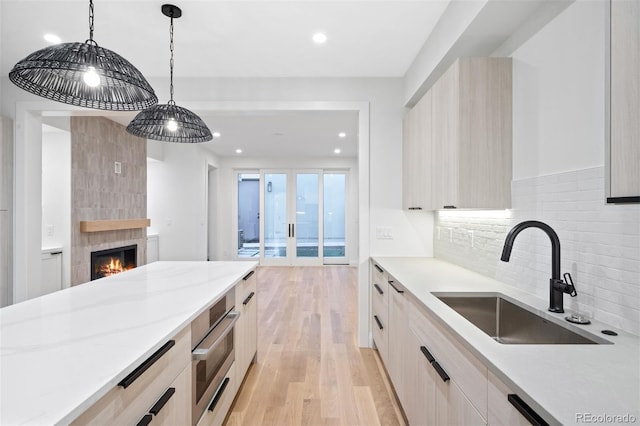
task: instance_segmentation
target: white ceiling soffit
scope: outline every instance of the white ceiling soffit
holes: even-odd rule
[[[221,157],[280,158],[357,157],[358,135],[358,113],[354,111],[228,111],[224,112],[196,111],[207,124],[212,132],[220,132],[221,136],[209,142],[199,144]],[[126,126],[133,117],[132,114],[109,115],[112,120]],[[236,149],[242,149],[242,154],[236,153]],[[341,153],[335,154],[334,149],[339,149]],[[342,132],[346,133],[343,138],[338,135]]]
[[[176,4],[183,10],[183,16],[175,21],[175,77],[402,77],[408,68],[447,6],[449,0],[441,0],[241,1],[205,1],[183,0]],[[169,20],[160,11],[161,2],[142,0],[95,0],[95,40],[102,46],[118,53],[131,62],[147,77],[167,77],[169,70]],[[14,64],[29,54],[48,45],[43,39],[44,33],[55,33],[65,42],[79,42],[88,39],[88,0],[57,1],[1,0],[0,5],[1,74],[6,75]],[[310,38],[317,31],[325,32],[329,40],[323,45],[315,45]]]

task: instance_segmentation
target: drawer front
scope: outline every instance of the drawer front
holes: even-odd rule
[[[492,373],[488,371],[488,423],[491,425],[518,426],[525,426],[530,424],[525,417],[508,401],[508,395],[513,393],[507,386]]]
[[[151,426],[164,425],[168,426],[175,425],[190,425],[191,424],[191,366],[187,366],[173,382],[170,387],[150,409],[149,415],[152,416]],[[170,389],[174,389],[169,399],[163,405],[162,396],[169,395]]]
[[[436,322],[432,315],[416,302],[409,303],[409,320],[410,326],[416,335],[423,340],[425,345],[435,358],[438,363],[450,377],[459,387],[483,418],[487,418],[487,368],[465,348],[446,330]]]
[[[112,389],[104,396],[77,418],[72,424],[102,424],[106,425],[119,424],[136,424],[140,420],[165,392],[180,373],[187,367],[191,367],[191,342],[190,327],[186,327],[174,337],[175,344],[169,349],[127,387],[117,386]]]
[[[371,267],[372,271],[371,278],[371,287],[372,297],[375,296],[381,297],[384,301],[388,299],[388,275],[376,262],[372,262]],[[375,287],[377,285],[383,293],[381,296]],[[379,271],[382,270],[382,272]]]
[[[255,298],[255,294],[257,286],[257,270],[255,269],[246,274],[237,284],[235,290],[235,310],[241,312],[244,306],[244,302],[250,295],[252,291]]]
[[[387,322],[389,305],[388,304],[387,292],[384,293],[384,295],[380,295],[372,286],[372,311],[374,315],[376,315],[385,323]]]
[[[388,324],[385,319],[373,312],[371,319],[371,325],[373,338],[376,348],[377,348],[381,358],[385,365],[388,365]],[[380,329],[380,324],[384,328]]]
[[[218,426],[222,425],[227,415],[234,400],[239,385],[239,381],[236,372],[236,363],[234,362],[231,366],[224,380],[229,379],[223,391],[220,387],[214,396],[217,401],[213,410],[207,409],[199,420],[196,426]],[[211,401],[207,407],[209,407],[212,403]]]

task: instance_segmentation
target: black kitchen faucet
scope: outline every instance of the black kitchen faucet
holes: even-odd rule
[[[533,227],[541,229],[547,234],[551,241],[552,269],[552,276],[550,280],[550,298],[549,311],[557,313],[563,313],[563,294],[566,293],[575,298],[577,294],[573,281],[569,273],[564,274],[565,281],[561,279],[560,256],[560,241],[555,231],[548,225],[542,222],[536,221],[525,221],[518,224],[511,229],[506,237],[501,257],[501,261],[508,262],[510,258],[513,244],[516,237],[520,232],[527,228]]]

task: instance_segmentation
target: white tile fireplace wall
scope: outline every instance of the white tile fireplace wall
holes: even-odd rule
[[[71,202],[71,286],[90,281],[91,251],[138,244],[137,261],[139,266],[145,263],[146,255],[146,229],[123,230],[89,233],[80,233],[80,221],[95,220],[147,218],[147,201],[146,140],[130,135],[122,125],[102,117],[71,117],[71,149],[72,153]],[[114,162],[121,162],[121,173],[115,174]]]
[[[520,180],[512,182],[513,207],[510,211],[489,212],[485,211],[439,212],[436,216],[434,238],[434,252],[435,256],[496,279],[548,300],[548,282],[551,272],[551,254],[549,238],[541,230],[527,229],[516,238],[510,262],[501,262],[500,257],[505,236],[512,226],[524,220],[539,220],[553,227],[560,239],[562,272],[570,272],[576,285],[578,294],[576,298],[565,297],[565,307],[573,309],[637,335],[640,334],[640,205],[605,205],[604,200],[604,166]]]

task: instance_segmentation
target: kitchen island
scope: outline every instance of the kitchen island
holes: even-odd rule
[[[418,419],[425,401],[418,401],[416,411],[411,405],[422,384],[415,381],[416,377],[428,377],[437,363],[441,374],[445,369],[451,377],[435,375],[437,397],[431,412],[452,410],[440,397],[455,387],[459,393],[457,403],[464,401],[454,410],[454,415],[461,413],[463,404],[469,416],[464,419],[463,424],[525,424],[526,420],[515,411],[507,401],[507,394],[514,394],[548,424],[619,423],[637,424],[640,420],[640,341],[638,337],[592,319],[590,325],[571,325],[563,319],[572,312],[561,314],[546,311],[550,302],[495,280],[441,260],[430,258],[373,257],[372,262],[373,336],[411,423],[413,411]],[[475,296],[490,295],[504,297],[528,306],[547,321],[563,325],[601,344],[507,344],[498,342],[443,302],[437,296],[454,296],[461,293]],[[404,328],[417,330],[417,342],[409,332],[409,342],[394,346],[394,333],[403,332],[392,324],[404,313],[394,310],[401,302],[404,312],[410,311]],[[402,368],[415,359],[418,367],[408,369],[408,374],[402,375]],[[424,333],[416,323],[424,320],[430,333]],[[378,299],[388,298],[388,312]],[[613,330],[617,336],[602,334],[601,330]],[[420,345],[425,345],[428,361],[420,351]],[[423,365],[425,369],[424,376],[419,375]],[[446,424],[457,423],[448,418]],[[402,393],[408,383],[410,389]],[[416,355],[404,358],[406,353]],[[393,350],[400,355],[394,358]]]
[[[191,321],[257,268],[257,262],[156,262],[113,276],[104,278],[0,309],[0,425],[27,424],[39,425],[66,424],[70,423],[115,387],[137,367],[162,347],[171,338],[189,327]]]

